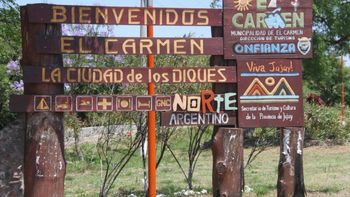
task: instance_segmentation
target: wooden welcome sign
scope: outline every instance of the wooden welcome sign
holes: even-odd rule
[[[224,125],[225,128],[216,127],[213,137],[213,194],[232,196],[242,196],[241,182],[243,150],[243,130],[236,128],[281,127],[303,126],[301,59],[312,57],[312,0],[223,0],[224,9],[154,8],[87,6],[36,4],[21,7],[24,82],[25,86],[25,95],[10,96],[10,110],[14,112],[27,112],[27,130],[24,178],[25,188],[25,196],[48,196],[52,194],[63,197],[65,170],[63,132],[63,121],[61,112],[116,112],[149,111],[149,196],[156,197],[156,152],[155,111],[161,112],[161,126]],[[153,28],[149,29],[149,37],[97,37],[63,36],[59,24],[143,25],[180,26],[211,26],[213,38],[153,38]],[[93,67],[63,67],[61,54],[139,55],[149,55],[149,68],[127,68],[127,66]],[[100,84],[149,83],[149,96],[139,95],[64,95],[63,83],[96,83]],[[158,66],[153,68],[153,55],[212,55],[210,63],[211,67],[175,68]],[[202,90],[200,95],[153,95],[153,85],[157,83],[213,83],[214,90]],[[300,130],[296,141],[303,140]],[[288,184],[293,182],[284,180],[279,182]],[[47,159],[44,163],[38,158]],[[295,169],[292,164],[287,167]]]
[[[301,82],[301,62],[294,60],[281,60],[276,58],[310,58],[312,54],[311,40],[312,34],[312,1],[273,1],[261,0],[241,1],[224,0],[224,9],[135,8],[127,7],[80,6],[36,4],[26,6],[29,24],[87,24],[122,25],[156,25],[207,26],[224,27],[224,37],[206,38],[148,38],[114,37],[93,37],[36,35],[35,49],[37,54],[96,54],[119,55],[170,55],[223,55],[227,59],[238,59],[238,73],[236,67],[184,68],[158,67],[153,69],[141,68],[117,68],[112,66],[108,68],[66,67],[50,65],[29,65],[23,66],[25,84],[36,83],[48,84],[67,83],[180,83],[224,83],[233,84],[238,83],[238,91],[234,96],[238,106],[228,117],[239,117],[234,119],[239,127],[302,126],[302,105]],[[137,105],[138,98],[147,98],[143,96],[125,96],[133,100],[126,110],[117,106],[118,98],[124,97],[86,96],[54,96],[27,95],[11,97],[11,111],[38,111],[38,98],[44,98],[43,102],[49,107],[49,111],[60,112],[84,111],[168,111],[162,115],[162,125],[182,126],[181,122],[171,118],[190,117],[184,113],[193,113],[186,108],[179,112],[157,106],[157,99],[162,97],[151,97],[151,101],[148,107],[143,108]],[[79,102],[81,98],[90,99],[90,107],[79,109]],[[109,107],[99,107],[100,99],[108,99]],[[68,108],[60,110],[57,106],[62,106],[62,100],[68,101]],[[222,110],[197,113],[222,114]],[[275,58],[270,60],[251,58]],[[173,98],[168,95],[163,98]],[[231,120],[226,124],[232,124]]]

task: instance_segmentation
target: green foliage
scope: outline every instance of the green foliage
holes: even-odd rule
[[[329,47],[325,42],[323,37],[319,33],[315,33],[313,41],[314,47],[314,58],[309,60],[304,61],[304,77],[305,83],[311,91],[315,92],[320,95],[325,102],[329,105],[333,105],[340,102],[341,82],[341,68],[340,61],[335,54],[331,54],[327,51]],[[345,81],[349,81],[350,78],[349,69],[345,67]],[[348,94],[346,97],[346,101],[350,104],[350,98]],[[350,87],[345,85],[346,89],[346,93],[350,91]]]
[[[350,52],[349,44],[350,38],[350,27],[347,22],[350,21],[350,1],[338,0],[327,1],[321,0],[313,0],[314,6],[313,5],[314,14],[314,21],[315,31],[320,34],[323,39],[324,43],[329,47],[327,50],[337,53],[343,52],[348,53]]]
[[[5,64],[12,59],[16,59],[20,56],[21,44],[20,18],[19,9],[18,5],[12,0],[1,0],[0,3],[0,60],[0,64]]]
[[[350,129],[349,118],[346,119],[345,124],[340,121],[340,107],[322,107],[314,105],[306,104],[305,107],[305,128],[306,130],[305,135],[305,139],[308,140],[312,139],[315,140],[331,140],[335,141],[339,143],[348,141],[350,138]]]
[[[0,65],[0,90],[1,94],[0,99],[0,130],[4,127],[10,122],[14,119],[15,115],[14,114],[9,112],[9,97],[12,93],[13,92],[11,89],[10,85],[10,81],[9,77],[7,73],[7,70],[5,65]]]
[[[20,55],[21,43],[20,20],[18,5],[12,0],[0,0],[0,64],[0,130],[4,127],[15,118],[15,114],[9,112],[9,99],[10,95],[14,93],[14,91],[11,86],[13,82],[20,79],[20,75],[11,75],[14,73],[9,73],[5,65],[11,60],[17,59]]]
[[[350,19],[350,2],[339,0],[326,1],[322,0],[314,0],[313,10],[314,12],[314,33],[313,42],[314,58],[309,60],[304,61],[303,67],[304,69],[304,80],[310,90],[320,95],[325,102],[329,105],[333,105],[340,102],[341,78],[340,62],[338,58],[341,54],[349,54],[350,50],[350,26],[347,24]],[[346,68],[345,75],[345,82],[349,81],[350,77],[349,70],[350,69]],[[346,95],[346,99],[347,103],[350,103],[350,99],[349,95]],[[346,86],[346,92],[350,91],[350,86]]]

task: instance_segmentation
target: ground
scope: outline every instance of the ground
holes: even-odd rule
[[[305,182],[308,196],[315,197],[331,196],[342,197],[350,196],[350,145],[347,146],[315,147],[304,148],[304,166]],[[245,171],[246,186],[253,190],[248,193],[244,193],[244,196],[276,196],[275,188],[277,179],[277,170],[279,155],[279,147],[271,147],[260,155],[254,163],[249,167]],[[68,156],[68,169],[66,177],[66,196],[98,196],[101,174],[101,166],[97,160],[93,153],[92,155],[86,157],[87,162],[70,161]],[[110,196],[126,196],[133,193],[139,196],[145,196],[141,192],[143,189],[143,171],[141,165],[141,158],[138,153],[132,159],[125,170],[117,180]],[[158,192],[170,196],[175,192],[180,191],[186,187],[186,183],[180,170],[175,161],[169,153],[167,153],[157,172],[157,188]],[[211,190],[211,173],[212,165],[211,150],[203,152],[198,162],[198,166],[194,175],[194,184],[197,190],[201,191],[202,189]],[[181,162],[186,168],[186,151],[179,148],[175,151]],[[86,145],[82,148],[86,152],[93,151],[95,147],[90,145]],[[245,149],[245,155],[248,155],[250,149]]]

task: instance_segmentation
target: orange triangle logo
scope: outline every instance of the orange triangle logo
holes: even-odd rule
[[[39,103],[36,107],[37,110],[49,110],[49,107],[45,99],[43,98],[42,97]]]

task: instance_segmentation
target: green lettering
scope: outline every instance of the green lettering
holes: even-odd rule
[[[239,22],[239,18],[242,18],[243,16],[243,14],[241,13],[236,13],[232,18],[232,23],[234,27],[239,28],[243,28],[243,24],[240,24]]]

